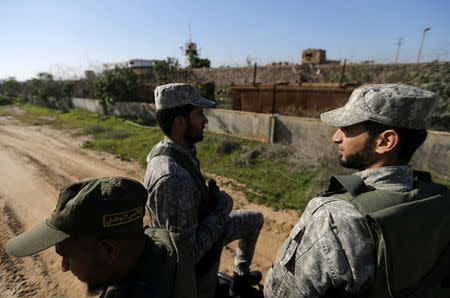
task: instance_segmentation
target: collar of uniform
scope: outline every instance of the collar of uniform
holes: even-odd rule
[[[413,187],[414,183],[413,170],[411,166],[407,165],[403,165],[399,166],[389,166],[370,169],[354,173],[362,178],[366,184],[372,186],[376,188],[395,191],[403,192],[410,191]]]
[[[182,152],[189,155],[190,156],[195,159],[196,157],[196,149],[195,145],[185,145],[185,146],[178,143],[169,138],[170,137],[165,136],[164,139],[164,143],[167,144]]]

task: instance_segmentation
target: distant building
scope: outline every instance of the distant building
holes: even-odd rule
[[[336,60],[327,60],[326,57],[326,51],[322,49],[307,49],[302,51],[302,64],[340,64],[340,61]]]
[[[157,62],[161,61],[159,60],[152,60],[136,59],[132,59],[124,62],[122,62],[105,64],[103,65],[105,70],[110,70],[115,68],[116,66],[121,67],[126,67],[132,69],[133,72],[137,75],[144,79],[150,79],[154,76],[153,72],[153,68]]]
[[[117,66],[122,67],[127,67],[132,69],[147,68],[152,68],[156,63],[160,61],[161,60],[152,60],[136,59],[132,59],[124,62],[112,63],[105,64],[103,65],[105,70],[113,69]]]
[[[326,60],[326,51],[321,49],[307,49],[302,51],[302,64],[324,64]]]

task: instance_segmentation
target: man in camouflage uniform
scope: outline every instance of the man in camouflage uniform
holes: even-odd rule
[[[425,140],[427,133],[425,129],[437,99],[437,94],[414,87],[398,84],[383,84],[360,87],[354,91],[345,106],[322,114],[321,121],[338,128],[331,140],[337,144],[339,161],[342,166],[359,170],[353,175],[332,177],[329,190],[311,200],[288,238],[279,250],[274,264],[266,276],[264,292],[265,297],[348,297],[354,295],[364,297],[407,296],[412,290],[406,286],[396,293],[396,281],[401,280],[408,284],[409,275],[440,262],[434,260],[421,266],[413,266],[409,271],[401,269],[428,254],[438,246],[435,242],[441,235],[430,241],[431,249],[409,257],[408,261],[396,261],[414,249],[413,245],[394,254],[395,249],[404,243],[399,243],[394,247],[388,242],[389,234],[382,232],[377,234],[371,227],[376,227],[377,211],[378,207],[368,211],[356,203],[363,202],[366,206],[379,204],[378,200],[387,200],[386,207],[408,206],[389,203],[390,196],[409,198],[410,193],[420,196],[422,191],[409,163],[413,153]],[[448,228],[448,190],[443,186],[434,183],[425,184],[439,190],[434,194],[439,200],[433,213],[420,215],[429,220],[438,217],[447,218],[444,227]],[[402,224],[407,225],[395,237],[402,239],[411,236],[412,241],[423,242],[425,236],[434,230],[414,231],[415,217],[411,215]],[[362,192],[345,189],[345,177],[360,181],[365,188]],[[387,248],[386,259],[377,255],[384,244]],[[369,197],[380,193],[389,195],[378,198]],[[429,272],[425,272],[418,280],[423,281]],[[394,213],[392,220],[405,215]],[[447,241],[442,251],[449,251]],[[423,203],[412,198],[411,203]],[[370,200],[360,201],[365,196]],[[443,297],[443,293],[438,295],[432,297]],[[434,286],[421,286],[430,289]],[[420,221],[416,228],[420,230]],[[404,272],[400,276],[396,272]],[[391,269],[399,270],[392,273]]]
[[[251,210],[232,210],[232,198],[226,193],[205,184],[196,155],[195,143],[203,139],[203,130],[207,121],[202,109],[214,107],[214,103],[200,96],[195,87],[185,84],[168,84],[155,88],[155,100],[158,122],[165,135],[164,139],[153,148],[147,158],[147,169],[144,183],[148,191],[147,208],[151,225],[155,227],[165,228],[176,227],[186,236],[196,268],[196,274],[199,297],[210,297],[214,296],[221,251],[223,246],[235,240],[240,239],[235,258],[233,280],[231,290],[235,294],[249,285],[258,283],[262,276],[260,272],[249,270],[259,232],[263,224],[263,217],[260,212]]]
[[[61,267],[62,272],[70,271],[80,280],[86,283],[89,296],[101,293],[101,297],[161,297],[181,297],[192,298],[197,296],[195,285],[193,262],[188,249],[184,245],[178,233],[161,229],[150,229],[144,234],[143,219],[148,192],[142,184],[132,179],[120,177],[107,177],[105,178],[92,178],[62,186],[56,207],[49,218],[8,242],[6,248],[8,253],[17,257],[28,256],[55,245],[56,253],[62,256]]]

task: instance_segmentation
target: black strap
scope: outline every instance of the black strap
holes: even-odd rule
[[[429,172],[413,170],[413,176],[416,177],[417,177],[417,179],[422,181],[425,182],[432,182],[431,174]]]
[[[357,195],[376,189],[366,185],[362,178],[356,175],[346,175],[342,176],[331,176],[329,186],[327,190],[318,194],[317,196],[330,196],[336,194],[347,192],[351,194],[353,198],[354,197],[359,196]]]

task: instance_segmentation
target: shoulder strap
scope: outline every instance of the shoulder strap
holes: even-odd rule
[[[375,188],[366,185],[362,178],[356,175],[346,175],[344,176],[332,176],[330,182],[330,187],[339,187],[339,184],[342,187],[354,197],[358,196],[359,194],[367,192],[371,190],[374,190]]]
[[[431,175],[429,172],[413,170],[413,176],[415,177],[419,180],[425,182],[432,182]]]
[[[336,195],[340,198],[348,201],[354,205],[360,212],[364,217],[371,208],[367,206],[362,202],[356,199],[361,194],[375,190],[376,189],[371,186],[366,185],[362,178],[356,175],[347,175],[343,176],[331,176],[329,186],[327,190],[323,192],[318,194],[317,196],[329,196]]]

